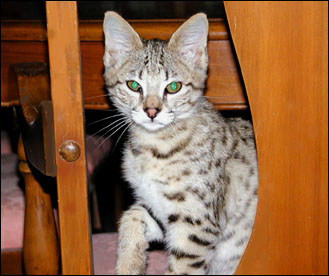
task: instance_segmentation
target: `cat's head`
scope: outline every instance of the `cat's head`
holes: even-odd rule
[[[105,48],[104,59],[105,71],[104,75],[107,87],[112,100],[120,112],[137,124],[150,131],[155,131],[183,119],[190,117],[195,111],[197,102],[202,95],[207,75],[208,60],[207,49],[208,22],[205,14],[201,13],[194,15],[183,24],[172,36],[168,42],[156,39],[148,40],[141,39],[131,26],[120,16],[114,12],[110,11],[105,13],[105,17],[103,26],[105,35]]]

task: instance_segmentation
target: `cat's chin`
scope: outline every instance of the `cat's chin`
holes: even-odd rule
[[[152,122],[147,122],[149,123],[144,123],[139,125],[141,126],[145,129],[150,132],[155,132],[160,130],[166,127],[166,125],[158,123]]]

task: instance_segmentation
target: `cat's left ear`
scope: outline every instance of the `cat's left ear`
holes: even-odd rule
[[[190,18],[182,25],[179,28],[172,36],[168,44],[168,46],[179,54],[182,58],[182,60],[197,67],[206,68],[208,64],[207,49],[208,26],[208,22],[206,14],[202,13],[198,13]]]

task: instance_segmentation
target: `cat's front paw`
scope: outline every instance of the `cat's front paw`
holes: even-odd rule
[[[135,265],[123,264],[121,265],[117,265],[116,270],[116,274],[119,275],[141,275],[145,274],[144,269],[143,267],[139,267]]]
[[[131,256],[128,258],[120,259],[117,261],[116,268],[116,274],[119,275],[144,275],[145,273],[145,262],[144,258],[139,257],[135,256]]]
[[[125,265],[118,265],[116,269],[116,275],[141,275],[145,274],[144,271],[144,269],[135,267],[133,267]]]

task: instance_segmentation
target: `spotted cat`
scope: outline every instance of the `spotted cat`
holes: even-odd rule
[[[164,241],[168,255],[168,268],[166,274],[182,275],[187,274],[234,274],[250,238],[256,212],[257,200],[258,172],[253,132],[251,122],[240,119],[228,119],[219,114],[206,99],[203,95],[207,74],[208,60],[207,49],[208,21],[206,15],[202,13],[196,14],[186,21],[172,36],[168,42],[157,39],[143,40],[126,21],[115,12],[110,11],[105,14],[104,24],[105,44],[104,64],[105,68],[104,76],[109,95],[129,127],[122,165],[124,176],[133,189],[136,203],[125,212],[120,221],[116,270],[117,274],[145,274],[146,258],[146,251],[151,241]]]

